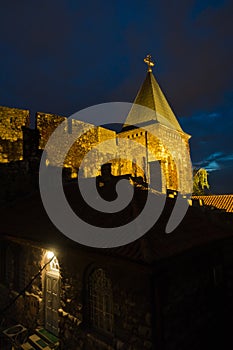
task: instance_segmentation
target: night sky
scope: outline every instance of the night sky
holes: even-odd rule
[[[109,1],[43,0],[39,1],[10,0],[1,2],[0,39],[0,105],[21,108],[30,109],[33,115],[37,111],[54,113],[68,116],[81,109],[100,103],[116,101],[132,102],[146,74],[146,67],[142,60],[149,52],[157,62],[153,72],[185,131],[192,135],[191,143],[191,153],[193,165],[197,167],[205,167],[209,172],[209,180],[212,193],[233,193],[233,149],[232,144],[233,114],[233,71],[232,66],[233,58],[232,45],[233,1],[186,1],[161,0],[157,1]]]

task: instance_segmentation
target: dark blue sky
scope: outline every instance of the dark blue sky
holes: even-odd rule
[[[23,0],[9,0],[1,4],[0,39],[0,105],[30,109],[33,115],[36,111],[49,112],[67,116],[83,108],[100,103],[114,101],[132,102],[146,74],[146,68],[143,62],[144,56],[150,52],[157,62],[153,71],[185,131],[192,135],[191,148],[193,165],[204,166],[210,171],[209,179],[213,193],[233,193],[233,149],[232,144],[233,114],[232,64],[233,58],[232,45],[233,1],[170,1],[106,1],[48,0],[35,1]]]

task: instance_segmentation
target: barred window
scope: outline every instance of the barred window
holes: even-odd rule
[[[89,296],[90,316],[90,320],[93,327],[108,333],[112,333],[113,329],[113,306],[112,289],[112,285],[110,279],[106,275],[105,271],[102,269],[97,269],[90,275],[89,280]]]

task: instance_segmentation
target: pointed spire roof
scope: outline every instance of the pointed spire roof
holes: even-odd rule
[[[148,71],[145,79],[133,103],[150,108],[146,114],[138,111],[138,107],[133,106],[128,115],[126,121],[124,125],[123,130],[129,125],[131,124],[139,126],[144,126],[140,124],[147,124],[151,122],[158,122],[170,128],[174,129],[178,131],[182,131],[181,127],[178,122],[175,115],[172,110],[167,100],[155,78],[152,72],[152,68],[151,67],[155,64],[151,61],[151,57],[149,54],[144,60],[148,65]]]

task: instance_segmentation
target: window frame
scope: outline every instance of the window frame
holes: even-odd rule
[[[89,275],[88,282],[88,299],[89,317],[90,327],[104,334],[109,336],[113,335],[114,323],[113,302],[112,283],[109,277],[107,276],[106,271],[101,268],[97,268]]]

